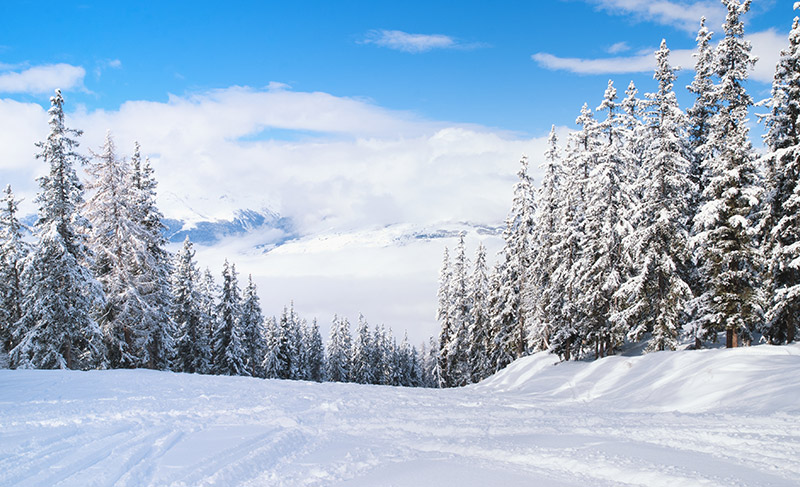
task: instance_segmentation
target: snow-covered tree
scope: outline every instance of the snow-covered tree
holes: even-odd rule
[[[702,202],[702,195],[706,185],[708,175],[704,173],[703,160],[711,156],[710,147],[707,145],[713,117],[718,111],[718,94],[714,84],[715,68],[715,57],[714,48],[711,44],[713,32],[709,31],[705,24],[706,20],[703,16],[697,36],[697,48],[694,54],[695,60],[695,75],[691,84],[686,89],[695,95],[694,105],[687,110],[689,133],[689,157],[690,161],[689,176],[695,188],[690,201],[690,210],[692,217],[697,213]]]
[[[242,307],[241,298],[235,265],[230,265],[226,259],[223,266],[221,291],[217,311],[217,318],[212,337],[212,372],[218,375],[249,375],[246,366],[245,351],[243,343],[243,333],[241,327]]]
[[[768,152],[763,159],[766,167],[766,188],[760,225],[763,237],[763,253],[766,260],[766,283],[768,300],[765,323],[761,330],[768,343],[792,342],[795,338],[800,317],[800,183],[800,80],[800,18],[795,17],[789,37],[789,46],[782,51],[776,67],[769,106],[770,111],[764,118],[767,131],[764,137]]]
[[[352,341],[349,322],[345,317],[339,318],[335,316],[333,320],[327,350],[326,376],[328,380],[336,382],[349,382],[351,366],[350,359],[351,355]]]
[[[582,274],[579,265],[586,238],[585,229],[585,217],[587,202],[586,190],[591,172],[596,164],[594,156],[598,142],[597,137],[597,124],[590,109],[585,103],[575,123],[582,128],[570,135],[564,160],[564,183],[562,188],[563,202],[558,218],[557,239],[553,250],[555,266],[550,279],[551,294],[554,299],[549,303],[548,314],[551,325],[550,350],[567,360],[577,358],[581,345],[581,339],[579,325],[585,320],[577,303],[581,294],[580,281]]]
[[[527,308],[529,315],[527,319],[529,323],[528,345],[531,350],[549,350],[552,331],[551,316],[551,304],[561,298],[555,294],[556,290],[551,281],[557,263],[555,250],[560,238],[558,234],[563,202],[561,188],[564,183],[564,173],[554,125],[548,139],[548,148],[544,155],[546,160],[541,166],[544,171],[542,182],[537,192],[537,206],[536,223],[532,240],[535,251],[532,255],[529,271],[530,292],[527,298],[530,302]]]
[[[22,279],[22,274],[25,261],[31,250],[30,244],[25,241],[23,233],[27,228],[19,221],[17,214],[19,201],[15,199],[11,186],[8,185],[0,202],[0,353],[7,352],[16,346],[19,337],[17,331],[17,322],[23,317],[23,306],[26,286]]]
[[[277,320],[273,317],[268,317],[264,323],[265,353],[261,365],[264,378],[273,379],[281,378],[284,367],[278,355],[279,351],[280,332],[278,328]]]
[[[527,326],[525,322],[526,312],[522,298],[529,283],[525,281],[528,276],[527,270],[531,262],[531,245],[535,222],[536,205],[534,188],[528,172],[528,159],[524,155],[520,162],[520,168],[517,174],[518,180],[514,189],[514,197],[503,236],[505,244],[501,252],[500,263],[496,268],[497,278],[493,280],[492,294],[490,298],[492,339],[491,361],[495,370],[501,369],[513,360],[526,354]]]
[[[95,317],[104,306],[102,286],[93,276],[91,270],[93,255],[88,247],[85,230],[90,224],[79,212],[83,204],[83,187],[78,178],[74,165],[84,163],[86,159],[75,151],[78,145],[76,138],[82,132],[65,127],[62,94],[57,89],[49,110],[50,132],[46,140],[36,144],[42,150],[37,156],[49,166],[49,173],[39,179],[40,191],[36,200],[40,206],[34,230],[36,245],[22,278],[31,284],[23,308],[19,329],[24,335],[11,353],[12,364],[19,367],[85,369],[106,366],[102,332]]]
[[[215,280],[209,268],[207,267],[200,275],[198,290],[201,329],[207,338],[208,346],[208,352],[207,361],[210,367],[203,373],[212,373],[213,365],[213,337],[217,319],[217,297],[220,293],[220,289]]]
[[[658,92],[646,95],[651,104],[647,119],[650,137],[638,191],[643,195],[635,217],[637,226],[629,241],[634,254],[634,276],[623,285],[616,294],[624,300],[623,310],[614,317],[628,332],[628,338],[639,342],[648,332],[653,334],[647,350],[675,350],[681,323],[681,317],[692,294],[686,279],[686,268],[690,258],[688,246],[688,227],[690,200],[692,186],[688,176],[689,162],[685,156],[684,116],[678,105],[673,88],[675,78],[674,69],[669,63],[669,51],[664,40],[656,54],[657,67],[654,76],[659,84]]]
[[[353,343],[352,352],[350,376],[352,381],[361,384],[371,384],[376,383],[375,364],[372,362],[374,353],[373,346],[373,338],[367,321],[363,315],[359,315],[359,319],[355,339]]]
[[[307,380],[318,382],[325,380],[325,352],[318,324],[315,318],[310,327],[306,327],[304,339],[307,356],[306,362],[307,364]]]
[[[585,318],[582,332],[583,338],[594,345],[596,357],[602,357],[612,352],[624,340],[624,331],[615,326],[609,318],[618,310],[619,304],[614,295],[627,277],[630,267],[630,258],[623,241],[632,231],[632,211],[636,204],[629,170],[631,158],[625,147],[626,133],[619,117],[616,90],[610,80],[603,101],[598,109],[606,112],[606,119],[597,125],[598,137],[601,142],[590,156],[596,163],[588,181],[584,231],[586,236],[582,257],[577,265],[581,273],[579,305]]]
[[[195,250],[187,235],[181,250],[176,254],[172,277],[172,301],[171,318],[178,328],[178,334],[173,367],[175,371],[191,373],[204,373],[209,371],[211,352],[207,330],[203,327],[200,294],[198,290],[200,274],[194,261]]]
[[[758,204],[759,190],[754,153],[748,137],[748,109],[753,103],[744,86],[749,71],[755,63],[750,43],[744,39],[744,28],[740,17],[749,10],[751,1],[723,0],[728,12],[723,26],[725,34],[716,49],[714,72],[721,82],[715,87],[718,110],[713,117],[706,145],[703,171],[708,181],[703,193],[704,203],[694,221],[696,235],[694,239],[699,255],[704,291],[700,298],[702,310],[695,326],[704,337],[723,330],[727,331],[726,346],[735,346],[739,334],[746,341],[750,341],[750,332],[761,319],[759,288],[759,264],[755,246],[755,227],[752,220]]]
[[[143,352],[141,348],[141,321],[143,313],[142,301],[134,281],[135,261],[143,249],[142,229],[132,220],[131,203],[131,189],[128,185],[128,166],[124,159],[118,158],[111,133],[107,132],[101,153],[94,155],[94,161],[87,168],[92,178],[87,188],[94,192],[85,206],[86,215],[91,224],[89,244],[95,256],[94,265],[95,278],[102,284],[106,299],[106,304],[100,323],[104,333],[110,366],[114,368],[131,368],[141,366],[143,361]]]
[[[253,281],[252,275],[248,275],[248,284],[244,291],[243,296],[241,322],[241,329],[243,337],[243,342],[245,365],[248,375],[255,377],[261,377],[264,375],[261,367],[266,351],[266,346],[263,329],[264,323],[264,319],[256,286]]]
[[[468,356],[471,375],[471,382],[477,382],[489,376],[492,372],[488,356],[491,346],[489,332],[490,322],[488,304],[489,285],[488,268],[486,262],[486,249],[481,243],[477,249],[473,271],[469,283],[469,300],[471,304],[469,330],[468,328],[469,344]]]
[[[469,337],[468,333],[470,325],[471,307],[469,299],[469,289],[467,271],[469,264],[466,254],[465,241],[465,235],[462,231],[459,237],[459,241],[452,265],[452,274],[449,288],[450,292],[450,308],[448,315],[451,321],[451,326],[448,343],[444,351],[447,365],[446,370],[445,382],[448,387],[455,387],[465,385],[471,382],[471,374],[469,358]]]
[[[452,284],[452,271],[449,250],[445,246],[442,265],[439,278],[438,301],[437,317],[441,325],[438,343],[440,348],[436,351],[437,355],[437,370],[440,371],[439,378],[444,381],[449,380],[449,376],[448,355],[447,351],[454,328],[453,317],[451,316],[452,304],[451,290]],[[442,382],[441,387],[448,386]]]
[[[130,204],[130,216],[140,236],[141,243],[137,248],[132,272],[134,285],[140,304],[141,317],[139,327],[144,365],[150,368],[162,369],[167,366],[169,358],[174,354],[175,338],[178,332],[176,324],[170,319],[169,312],[172,298],[170,280],[172,257],[166,249],[167,240],[164,234],[165,226],[162,222],[163,216],[156,205],[156,191],[157,185],[149,159],[141,160],[140,149],[138,141],[131,159],[129,180]]]

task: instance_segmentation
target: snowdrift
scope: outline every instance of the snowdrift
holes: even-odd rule
[[[622,410],[696,412],[715,411],[747,411],[751,413],[800,412],[800,343],[786,346],[772,346],[764,345],[731,349],[717,349],[670,352],[658,352],[636,357],[613,356],[591,362],[559,362],[557,357],[546,353],[539,353],[516,361],[508,367],[474,387],[479,391],[510,394],[523,394],[533,401],[555,401],[561,403],[598,403],[598,407]]]

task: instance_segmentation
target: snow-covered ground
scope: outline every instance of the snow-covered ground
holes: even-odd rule
[[[486,486],[798,486],[800,478],[800,345],[779,347],[763,346],[739,349],[655,353],[641,357],[611,357],[591,363],[554,364],[554,357],[540,354],[520,360],[480,385],[454,390],[426,390],[328,383],[323,384],[139,371],[0,371],[0,486],[205,486],[278,486],[283,485],[408,486],[445,485]]]

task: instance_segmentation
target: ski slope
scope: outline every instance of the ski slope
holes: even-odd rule
[[[191,375],[146,371],[0,371],[0,486],[404,486],[449,485],[476,486],[800,486],[800,345],[685,352],[662,352],[639,357],[611,357],[594,362],[555,363],[553,356],[538,354],[518,361],[481,384],[455,390],[426,390],[330,383],[325,384]]]

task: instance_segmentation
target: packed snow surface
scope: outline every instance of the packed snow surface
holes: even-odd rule
[[[554,356],[539,354],[521,360],[479,385],[450,390],[427,390],[331,383],[313,383],[192,375],[147,371],[0,371],[0,486],[307,486],[424,486],[429,485],[496,486],[798,486],[800,478],[800,345],[776,347],[762,346],[738,349],[655,353],[640,357],[612,357],[592,362],[556,363]]]

